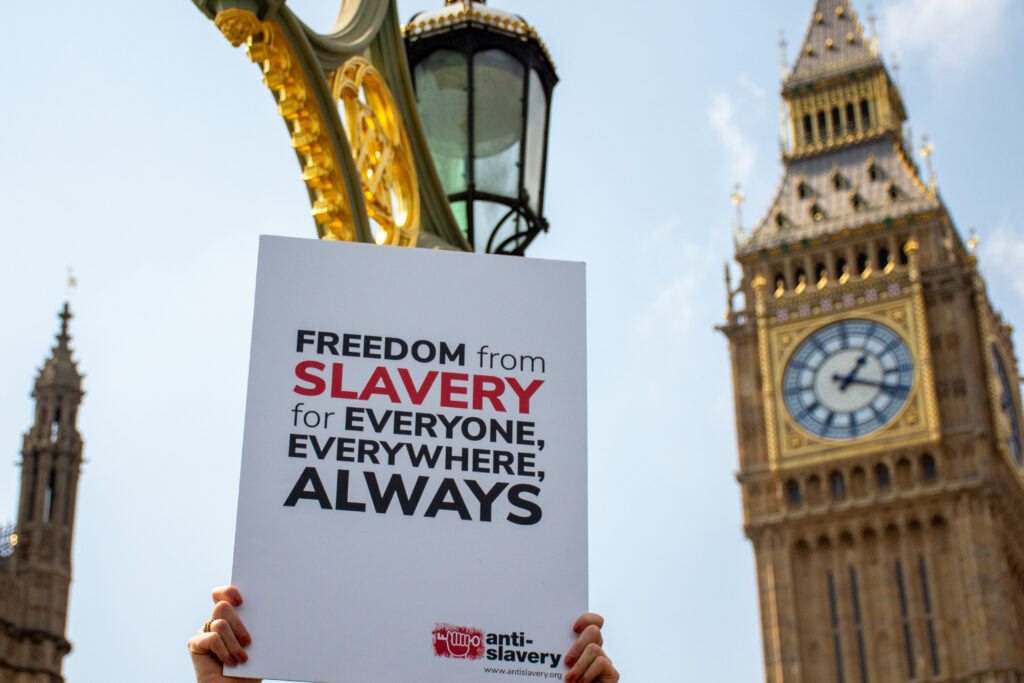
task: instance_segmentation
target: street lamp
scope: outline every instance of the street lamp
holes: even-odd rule
[[[405,40],[421,123],[438,173],[457,222],[476,251],[522,255],[537,234],[549,226],[543,215],[545,175],[551,93],[558,79],[547,51],[534,30],[519,16],[489,7],[481,0],[446,0],[445,8],[416,14],[405,28]]]

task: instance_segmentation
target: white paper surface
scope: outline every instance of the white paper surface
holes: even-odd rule
[[[260,244],[233,574],[246,602],[239,612],[253,636],[249,663],[229,671],[231,675],[330,683],[384,683],[398,680],[505,683],[561,677],[575,617],[587,610],[585,285],[584,264],[262,236]],[[402,487],[385,505],[387,487]]]

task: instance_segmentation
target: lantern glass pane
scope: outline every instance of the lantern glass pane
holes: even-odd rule
[[[476,200],[474,204],[474,226],[475,240],[474,249],[478,252],[494,252],[500,247],[503,241],[513,235],[522,231],[522,236],[504,246],[501,251],[508,252],[514,250],[526,236],[525,223],[519,214],[509,206],[495,202]],[[496,233],[494,229],[501,223]]]
[[[531,70],[530,74],[526,140],[525,168],[524,172],[525,188],[529,196],[529,206],[536,214],[540,214],[541,188],[543,170],[544,138],[547,109],[546,97],[538,74],[535,70]]]
[[[459,200],[461,201],[454,201],[450,203],[451,209],[458,226],[464,235],[469,239],[468,228],[467,207],[465,201]]]
[[[429,56],[416,66],[414,74],[418,109],[421,122],[434,163],[445,191],[448,195],[467,190],[468,127],[468,71],[466,59],[463,54],[450,50],[439,50]]]
[[[473,133],[474,139],[474,179],[476,190],[516,199],[519,195],[520,150],[523,134],[522,107],[524,68],[520,62],[502,50],[488,50],[475,54],[474,59]]]

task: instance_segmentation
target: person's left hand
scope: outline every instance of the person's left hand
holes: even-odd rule
[[[605,620],[600,614],[588,613],[581,616],[574,624],[573,630],[579,636],[564,658],[564,663],[572,668],[563,678],[569,683],[618,683],[619,674],[603,649],[603,637],[600,630]]]

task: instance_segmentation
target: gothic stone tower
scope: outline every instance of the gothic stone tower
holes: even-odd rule
[[[62,660],[72,647],[65,637],[68,594],[71,577],[71,547],[76,495],[81,461],[82,441],[76,427],[77,412],[82,396],[81,379],[69,346],[68,321],[72,317],[65,303],[60,334],[36,381],[33,393],[36,402],[35,423],[24,437],[20,502],[14,552],[0,562],[0,683],[62,683]]]
[[[743,280],[730,293],[725,332],[731,353],[745,529],[755,551],[767,681],[774,683],[881,683],[895,681],[1024,682],[1024,479],[1018,370],[1009,328],[991,305],[970,244],[966,248],[934,184],[923,183],[904,138],[905,111],[901,95],[847,0],[818,0],[800,55],[782,87],[790,137],[784,152],[785,178],[762,223],[736,243]]]

